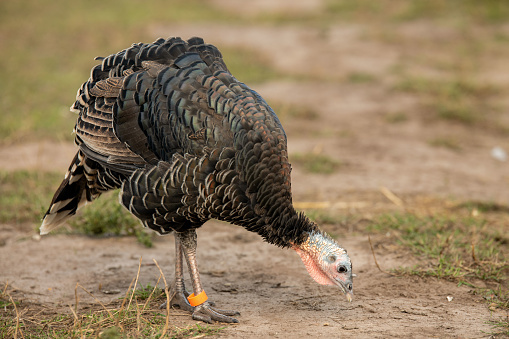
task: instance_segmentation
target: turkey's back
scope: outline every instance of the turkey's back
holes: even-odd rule
[[[221,80],[236,81],[229,74],[218,50],[213,46],[204,44],[202,40],[197,38],[191,39],[187,42],[177,38],[166,40],[160,39],[152,44],[135,44],[127,49],[103,59],[101,64],[93,68],[90,79],[82,85],[72,109],[80,112],[75,131],[78,145],[85,149],[88,156],[106,165],[121,164],[143,165],[144,163],[155,164],[160,160],[169,161],[174,153],[185,154],[201,154],[204,146],[221,147],[232,144],[232,137],[223,124],[224,85]]]

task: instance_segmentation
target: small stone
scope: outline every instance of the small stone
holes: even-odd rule
[[[451,296],[447,296],[447,300],[450,302],[455,298]]]
[[[496,146],[498,147],[494,147],[491,151],[491,156],[495,159],[499,161],[503,162],[507,160],[507,154],[504,149],[500,148],[502,147]]]

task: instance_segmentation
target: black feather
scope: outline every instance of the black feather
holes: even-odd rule
[[[76,126],[76,143],[80,149],[72,163],[67,177],[57,191],[44,220],[51,224],[51,219],[61,221],[74,214],[83,200],[92,201],[105,191],[122,186],[120,202],[146,226],[162,234],[199,227],[211,218],[228,221],[260,234],[264,239],[279,246],[289,246],[304,241],[307,234],[316,229],[316,225],[303,215],[296,212],[292,205],[290,174],[285,133],[275,113],[258,94],[230,74],[218,49],[196,37],[185,41],[179,38],[159,39],[151,44],[140,43],[102,59],[100,64],[92,68],[90,79],[81,86],[72,108],[80,112]]]

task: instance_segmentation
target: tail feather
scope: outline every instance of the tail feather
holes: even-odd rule
[[[74,158],[60,186],[57,190],[52,200],[49,208],[44,217],[40,230],[40,234],[43,235],[48,233],[62,224],[70,217],[76,214],[78,209],[99,196],[100,192],[92,192],[87,184],[86,165],[83,153],[79,151]]]

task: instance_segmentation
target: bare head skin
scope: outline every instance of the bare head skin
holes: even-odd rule
[[[345,295],[348,301],[351,302],[353,297],[352,270],[352,264],[346,250],[341,247],[332,239],[328,235],[321,232],[312,232],[306,241],[299,245],[294,245],[293,248],[300,256],[310,276],[318,283],[322,285],[331,285],[338,286]]]

